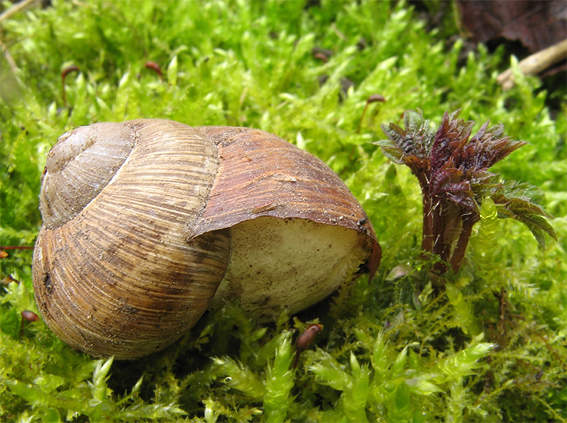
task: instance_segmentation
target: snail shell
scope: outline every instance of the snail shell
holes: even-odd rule
[[[226,127],[191,127],[174,121],[150,119],[115,123],[99,123],[73,130],[62,136],[48,154],[40,198],[43,223],[34,251],[33,276],[36,299],[44,320],[58,336],[73,347],[95,356],[114,356],[119,359],[134,359],[165,348],[187,332],[207,309],[226,300],[237,300],[248,313],[265,321],[278,315],[283,306],[295,313],[325,298],[342,283],[364,272],[374,273],[380,261],[380,248],[366,214],[338,176],[321,161],[272,134],[253,129]]]

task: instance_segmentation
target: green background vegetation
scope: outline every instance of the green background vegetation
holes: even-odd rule
[[[502,48],[490,53],[483,45],[470,50],[451,12],[439,28],[432,28],[405,2],[197,1],[101,0],[54,2],[51,8],[29,10],[3,22],[0,80],[0,188],[0,245],[32,245],[39,229],[38,194],[46,153],[60,135],[74,127],[95,122],[160,117],[195,125],[233,125],[255,127],[277,134],[326,161],[346,182],[368,213],[384,252],[381,267],[372,282],[363,278],[315,308],[293,318],[284,313],[274,325],[259,325],[246,317],[235,304],[205,316],[186,338],[150,358],[119,364],[77,353],[58,340],[40,320],[21,327],[20,311],[35,310],[30,272],[31,251],[10,251],[9,257],[0,261],[0,279],[9,275],[21,282],[0,287],[0,421],[134,421],[153,420],[223,421],[422,422],[566,421],[567,310],[567,205],[566,92],[546,92],[539,80],[516,73],[517,85],[504,93],[496,82],[496,74],[517,62]],[[542,251],[529,231],[518,222],[497,219],[489,201],[483,202],[482,219],[475,227],[464,266],[440,288],[433,285],[419,256],[421,232],[421,196],[418,182],[405,167],[392,165],[372,142],[385,138],[379,124],[400,121],[404,110],[417,108],[438,125],[444,112],[462,109],[461,118],[483,122],[504,123],[506,135],[530,143],[494,167],[503,179],[527,182],[541,188],[558,237]],[[295,334],[316,318],[325,329],[292,371]],[[355,130],[369,94],[382,94],[388,102],[370,105],[359,135]],[[71,64],[81,68],[67,77],[67,109],[62,102],[61,71]],[[333,51],[326,64],[312,55],[315,46]],[[164,81],[143,65],[150,60],[162,65]]]

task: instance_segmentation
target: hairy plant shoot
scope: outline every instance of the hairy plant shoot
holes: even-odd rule
[[[497,125],[489,128],[489,121],[483,124],[477,134],[471,137],[474,121],[466,121],[458,118],[459,111],[444,114],[441,125],[435,133],[430,130],[430,121],[424,119],[421,110],[404,112],[404,129],[393,123],[381,126],[388,139],[374,143],[380,146],[385,156],[395,163],[407,165],[419,181],[423,197],[423,223],[422,250],[426,253],[432,253],[442,260],[434,266],[434,270],[443,274],[450,268],[456,273],[461,266],[473,227],[481,219],[480,210],[483,199],[490,197],[496,204],[499,218],[513,218],[525,224],[534,235],[541,247],[545,245],[544,233],[557,240],[553,228],[547,220],[550,216],[536,201],[540,199],[533,188],[527,184],[514,182],[499,182],[498,175],[487,170],[526,143],[522,141],[515,141],[504,135],[503,125]]]

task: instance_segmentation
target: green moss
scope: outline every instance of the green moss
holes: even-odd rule
[[[0,288],[0,420],[5,421],[258,421],[514,421],[566,421],[567,249],[567,110],[565,92],[546,93],[536,78],[519,75],[515,58],[509,64],[503,51],[468,51],[462,39],[448,44],[445,39],[457,31],[453,20],[432,31],[405,2],[202,1],[198,2],[110,1],[54,2],[52,7],[31,9],[3,22],[0,104],[0,219],[0,245],[32,245],[41,223],[38,207],[39,183],[48,149],[67,129],[95,122],[160,117],[197,125],[235,125],[255,127],[277,134],[323,159],[343,178],[369,214],[384,252],[380,270],[372,281],[363,278],[320,305],[292,319],[284,313],[274,325],[258,325],[233,304],[205,316],[187,337],[159,354],[129,363],[96,360],[67,348],[41,321],[21,323],[22,310],[36,311],[31,284],[31,251],[9,250],[9,257],[0,261],[0,280],[8,275],[19,281]],[[483,202],[461,270],[446,280],[446,289],[439,289],[420,256],[422,205],[419,185],[407,169],[393,166],[372,142],[385,138],[379,124],[399,121],[403,110],[418,108],[437,126],[444,112],[459,109],[464,120],[502,122],[509,137],[530,143],[493,168],[503,177],[540,187],[558,239],[540,250],[530,231],[515,221],[496,219],[489,201]],[[317,318],[325,328],[292,369],[294,336]],[[511,65],[516,69],[517,86],[504,93],[496,82],[496,74]],[[359,134],[356,130],[368,95],[380,93],[387,102],[370,104]],[[67,109],[62,100],[61,71],[71,64],[81,69],[66,76]],[[326,63],[312,56],[315,46],[332,51]],[[165,80],[143,65],[150,60],[160,64]],[[436,11],[440,2],[431,1],[427,7]]]

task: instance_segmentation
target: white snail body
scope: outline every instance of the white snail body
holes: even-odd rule
[[[33,270],[34,288],[41,315],[56,334],[73,347],[93,355],[132,359],[158,351],[174,342],[193,326],[211,304],[221,304],[225,299],[238,301],[247,312],[265,321],[275,316],[286,306],[293,314],[323,299],[343,283],[365,271],[373,274],[380,261],[380,248],[365,213],[340,179],[321,161],[273,135],[253,129],[225,127],[192,127],[176,122],[158,119],[96,124],[75,129],[62,136],[48,155],[39,202],[44,223],[35,246]]]

